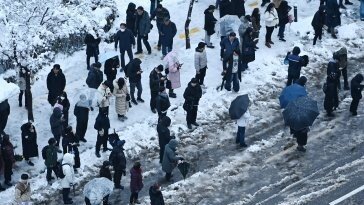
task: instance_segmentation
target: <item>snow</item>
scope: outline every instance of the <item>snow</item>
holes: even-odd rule
[[[19,93],[19,87],[13,83],[9,83],[4,80],[2,76],[0,76],[0,103],[14,96]]]

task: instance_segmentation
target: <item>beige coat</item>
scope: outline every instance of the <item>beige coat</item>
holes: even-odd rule
[[[122,89],[119,88],[118,83],[117,84],[118,79],[115,79],[113,82],[114,89],[113,91],[113,95],[116,97],[115,102],[115,109],[117,114],[120,115],[125,115],[127,112],[129,108],[128,102],[126,100],[126,96],[129,92],[128,93],[127,83],[125,79],[125,83]]]
[[[23,202],[30,202],[31,198],[31,190],[30,183],[26,181],[22,180],[20,182],[19,181],[15,187],[15,204],[21,204]]]

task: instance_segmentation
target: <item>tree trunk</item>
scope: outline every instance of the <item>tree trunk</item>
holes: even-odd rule
[[[28,73],[26,75],[26,91],[25,89],[26,108],[28,112],[28,121],[30,121],[34,122],[33,110],[32,101],[32,97],[30,81],[30,76],[31,74],[29,70]]]
[[[190,3],[189,7],[188,12],[187,18],[185,24],[185,31],[186,45],[186,49],[190,49],[191,47],[190,41],[189,30],[189,25],[191,21],[191,17],[193,6],[195,0],[191,0]]]

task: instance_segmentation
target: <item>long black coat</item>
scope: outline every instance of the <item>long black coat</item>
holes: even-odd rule
[[[48,95],[48,102],[52,105],[54,105],[56,98],[62,94],[65,88],[66,84],[66,80],[65,76],[62,71],[62,69],[61,68],[56,76],[52,69],[51,71],[47,77],[47,88],[49,92]]]
[[[245,0],[231,0],[232,15],[236,15],[240,18],[241,16],[245,16],[245,5],[244,7]]]
[[[325,23],[326,15],[324,11],[324,7],[322,6],[321,5],[319,11],[316,12],[311,23],[311,25],[312,25],[314,29],[319,29],[323,27]]]
[[[112,84],[112,82],[114,79],[116,79],[117,71],[117,69],[120,65],[119,59],[117,56],[116,58],[112,58],[107,60],[106,61],[104,65],[104,73],[107,77],[107,80],[110,81],[111,81],[110,83]]]
[[[84,42],[86,45],[86,55],[90,56],[94,56],[99,54],[99,45],[101,41],[100,37],[96,38],[92,35],[91,34],[87,34],[84,40]]]
[[[161,38],[161,44],[164,45],[168,45],[166,46],[173,44],[173,39],[175,36],[177,32],[176,26],[175,23],[174,23],[170,21],[168,25],[167,25],[163,23],[160,28]]]
[[[159,89],[161,84],[161,80],[160,80],[162,76],[162,74],[155,71],[155,69],[153,69],[150,74],[149,77],[149,82],[150,90],[153,92],[159,92]]]
[[[169,127],[171,123],[171,119],[167,116],[166,116],[161,119],[162,120],[158,123],[157,128],[158,138],[160,150],[160,162],[162,162],[164,153],[164,149],[165,147],[169,142],[172,138],[170,134],[170,131],[168,127]]]
[[[23,150],[23,154],[24,158],[38,157],[39,155],[38,151],[37,138],[37,134],[35,129],[33,125],[30,123],[26,123],[21,126],[22,145]],[[30,130],[32,126],[33,126],[33,132],[30,131]]]
[[[50,123],[52,134],[55,136],[59,136],[63,135],[63,131],[62,116],[62,112],[60,108],[57,107],[53,109],[53,112],[51,116],[50,117]]]
[[[341,20],[340,16],[341,14],[339,10],[339,6],[337,0],[327,0],[326,5],[326,12],[327,16],[326,17],[326,24],[329,28],[331,27],[335,27],[341,25]]]
[[[288,23],[289,21],[288,14],[291,9],[291,8],[292,7],[288,6],[288,2],[284,0],[284,2],[283,0],[277,9],[277,12],[279,20],[279,25],[284,25]]]
[[[141,74],[137,74],[137,72],[141,70],[140,63],[141,65],[141,60],[137,58],[135,58],[128,64],[127,73],[129,78],[129,82],[132,83],[136,83],[140,81],[141,79]]]
[[[155,186],[151,186],[149,190],[149,194],[151,202],[151,205],[165,205],[164,199],[161,191],[156,188]]]
[[[338,67],[338,63],[331,61],[330,61],[328,65],[327,72],[327,79],[326,81],[327,85],[327,89],[325,94],[324,103],[324,109],[329,112],[332,112],[334,108],[338,107],[338,71],[339,71]]]
[[[362,91],[364,87],[364,85],[361,85],[361,84],[363,81],[363,76],[362,74],[358,74],[352,79],[351,84],[351,95],[353,99],[361,99],[362,97]]]
[[[205,19],[204,28],[208,35],[213,35],[215,32],[215,24],[217,21],[217,20],[213,15],[213,13],[208,10],[210,9],[206,9],[204,12],[205,15]]]
[[[135,25],[137,15],[136,10],[136,5],[134,3],[130,2],[126,11],[126,27],[132,31],[134,35],[135,36],[136,36],[136,32]]]
[[[252,28],[250,26],[246,31],[243,36],[242,49],[241,54],[242,52],[242,61],[246,63],[247,63],[251,62],[255,60],[255,45],[256,45],[254,41],[253,40],[252,35],[251,37],[250,32],[252,32]]]
[[[111,153],[109,157],[109,160],[111,164],[114,168],[114,170],[119,171],[125,171],[126,167],[126,159],[125,155],[123,151],[124,150],[122,146],[118,145],[116,146],[115,146]]]
[[[231,15],[232,13],[232,6],[230,0],[221,0],[220,3],[219,7],[220,9],[220,18],[221,18],[226,15]]]
[[[0,103],[0,134],[2,133],[5,128],[7,123],[8,117],[10,113],[10,106],[8,102],[8,100],[4,100],[4,101]]]
[[[202,96],[202,90],[200,85],[198,83],[196,86],[192,86],[190,81],[183,95],[184,99],[185,99],[185,103],[189,105],[196,106],[199,104],[199,101]]]

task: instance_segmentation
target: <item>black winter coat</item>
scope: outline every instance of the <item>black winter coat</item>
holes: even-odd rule
[[[116,50],[118,43],[119,45],[120,52],[122,51],[126,51],[130,49],[132,49],[132,45],[135,45],[135,39],[133,34],[131,30],[127,29],[123,32],[119,30],[117,33],[116,33],[114,38],[115,42],[115,48]]]
[[[330,61],[328,65],[327,72],[327,77],[326,81],[327,85],[327,89],[325,94],[324,103],[324,109],[330,112],[335,108],[338,107],[338,102],[339,104],[338,97],[338,74],[339,70],[338,67],[338,63],[331,61]]]
[[[37,134],[35,129],[33,125],[30,123],[26,123],[21,126],[22,145],[23,150],[23,154],[24,158],[38,157],[39,155],[38,151],[37,138]],[[33,132],[30,131],[30,128],[33,126]]]
[[[202,97],[202,90],[200,85],[198,83],[197,85],[193,87],[190,82],[185,90],[184,94],[183,95],[186,104],[194,106],[198,106],[200,98]]]
[[[54,104],[56,98],[62,94],[65,88],[66,84],[66,80],[65,76],[62,71],[62,69],[61,68],[56,76],[53,71],[53,70],[48,74],[47,79],[47,88],[49,91],[48,100],[49,102],[53,101]]]
[[[170,103],[169,98],[167,93],[160,93],[156,98],[156,108],[159,115],[166,112],[170,106]]]
[[[89,71],[88,76],[86,82],[90,89],[91,88],[97,89],[103,81],[103,75],[102,71],[96,69],[92,67],[91,67]]]
[[[164,19],[166,18],[170,18],[170,16],[169,12],[166,8],[162,7],[162,8],[159,12],[157,7],[154,12],[153,10],[153,13],[151,15],[151,19],[152,19],[156,18],[156,22],[161,24],[164,23]]]
[[[165,205],[164,199],[161,191],[156,189],[156,187],[155,186],[151,186],[149,190],[149,194],[151,202],[151,205]]]
[[[217,20],[213,15],[213,13],[208,10],[210,9],[206,9],[204,12],[205,16],[204,30],[206,31],[208,35],[213,35],[215,32],[215,25],[217,21]]]
[[[152,92],[159,92],[159,89],[160,87],[162,74],[155,71],[155,69],[153,69],[150,74],[149,77],[149,85]]]
[[[168,117],[163,117],[159,123],[158,122],[157,129],[158,137],[159,141],[159,145],[161,149],[163,148],[164,150],[165,145],[167,145],[172,138],[170,134],[170,131],[168,127],[170,126],[171,122],[170,118]]]
[[[351,84],[351,95],[353,99],[361,99],[362,97],[362,90],[364,89],[364,85],[361,85],[361,84],[363,81],[363,75],[359,74],[358,74],[352,79]]]
[[[136,32],[135,25],[137,15],[136,10],[136,5],[134,3],[130,2],[126,11],[126,27],[132,31],[134,35],[135,36],[136,36]]]
[[[279,24],[280,26],[283,25],[287,24],[289,21],[288,14],[291,9],[291,8],[292,7],[288,6],[288,2],[284,0],[284,2],[283,0],[277,9],[277,12],[279,20]]]
[[[128,74],[130,84],[131,83],[136,83],[141,81],[141,74],[136,73],[139,71],[141,71],[141,66],[140,68],[141,60],[137,58],[135,60],[134,58],[132,62],[128,64],[127,72]]]
[[[104,131],[108,130],[110,127],[110,121],[109,119],[105,114],[99,113],[96,119],[94,126],[95,129],[99,131],[103,129],[104,129]]]
[[[242,61],[246,63],[247,63],[251,62],[255,60],[255,45],[256,45],[249,33],[250,32],[245,32],[243,37],[242,48],[242,52],[241,50],[242,56]],[[250,27],[249,31],[252,30]]]
[[[240,18],[241,16],[245,16],[245,5],[244,7],[245,0],[231,0],[232,15],[236,15]]]
[[[323,10],[325,8],[321,7],[323,8],[320,7],[320,10],[316,12],[311,23],[311,25],[312,25],[314,29],[318,29],[323,27],[325,23],[326,15]]]
[[[89,112],[89,108],[78,106],[76,103],[74,110],[74,115],[76,116],[76,120],[82,122],[80,121],[84,121],[88,122]]]
[[[300,73],[302,65],[304,62],[304,61],[301,57],[296,55],[291,54],[287,56],[288,62],[289,60],[288,75],[289,75],[296,79],[298,79],[300,77]]]
[[[5,100],[4,101],[0,103],[0,111],[1,115],[5,115],[3,116],[7,115],[7,117],[10,113],[10,106],[7,99]]]
[[[99,55],[99,45],[101,41],[101,37],[100,39],[99,37],[95,39],[95,37],[93,35],[89,34],[87,34],[84,40],[84,42],[86,45],[86,55],[91,56]]]
[[[341,25],[341,20],[340,16],[341,14],[339,8],[339,6],[337,0],[327,0],[326,5],[326,15],[327,13],[326,20],[326,24],[329,28],[334,27]]]
[[[114,170],[121,171],[125,171],[126,167],[126,160],[125,155],[123,151],[124,150],[122,146],[115,146],[111,153],[109,157],[109,160],[111,164],[114,168]]]
[[[174,23],[170,21],[168,25],[164,24],[164,23],[160,26],[161,40],[161,44],[164,45],[168,45],[173,44],[173,39],[175,36],[177,32],[176,26],[175,23]]]
[[[63,135],[63,129],[62,116],[62,112],[60,108],[57,107],[53,109],[53,112],[50,118],[50,123],[52,134],[55,136],[59,136]]]
[[[221,18],[226,15],[231,15],[232,13],[232,6],[230,2],[230,0],[221,0],[219,5],[220,11],[220,18]]]
[[[110,180],[112,180],[112,176],[109,168],[108,168],[104,166],[103,165],[100,169],[100,173],[99,175],[100,177],[104,177]]]
[[[117,71],[117,70],[120,66],[119,57],[114,57],[116,58],[107,59],[104,65],[104,73],[107,77],[108,80],[112,80],[116,79]]]

